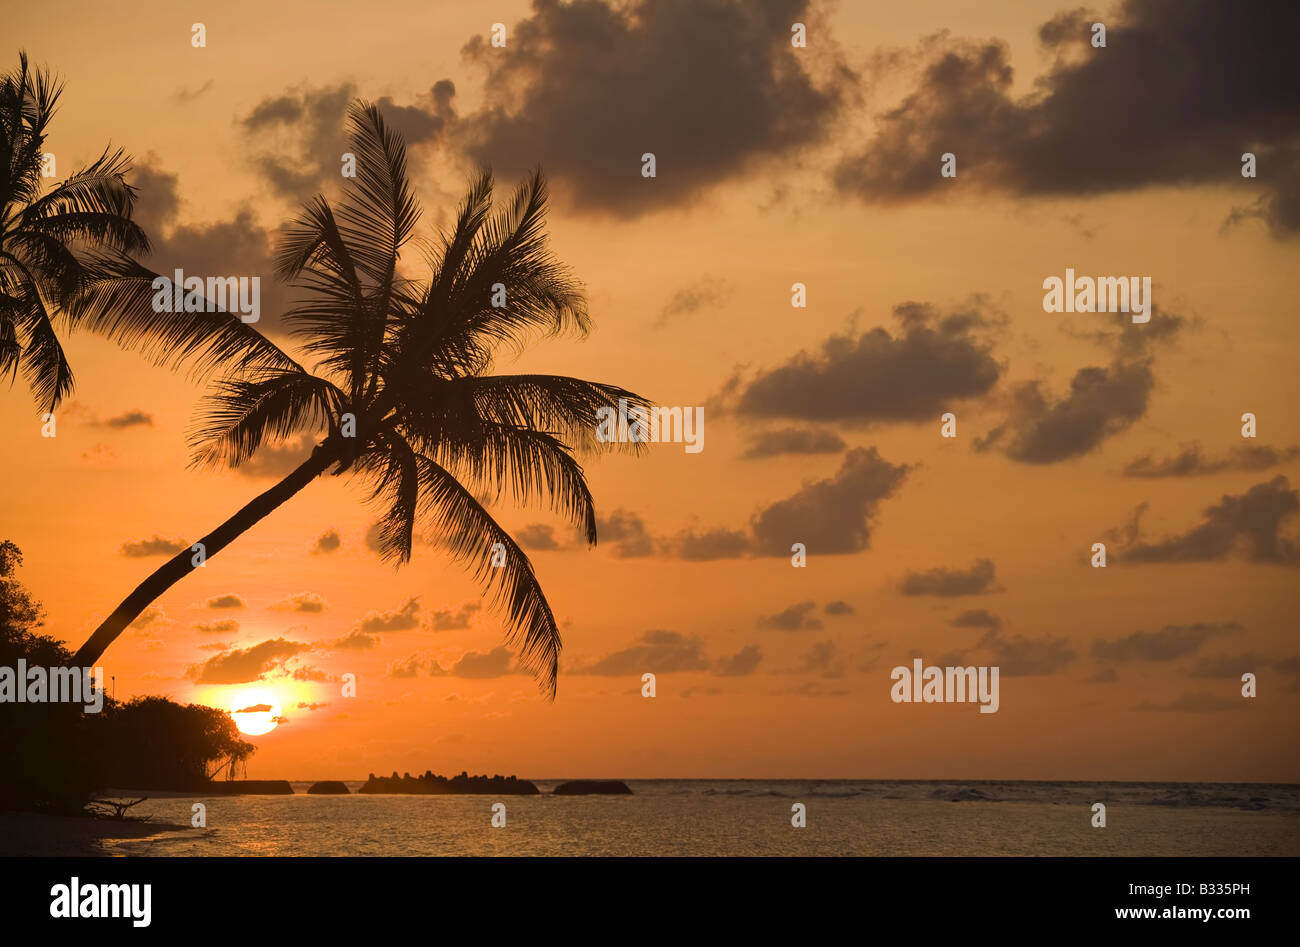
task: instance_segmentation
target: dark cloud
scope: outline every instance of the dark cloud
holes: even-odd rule
[[[190,547],[189,543],[180,539],[171,539],[155,534],[146,539],[125,542],[121,545],[120,550],[121,554],[129,558],[140,558],[156,556],[172,556]]]
[[[632,558],[649,556],[653,553],[654,545],[653,540],[642,519],[636,514],[620,509],[615,511],[607,518],[597,516],[597,533],[601,541],[614,543],[614,555],[619,558]]]
[[[1300,458],[1300,445],[1281,449],[1260,445],[1242,445],[1216,456],[1205,455],[1197,442],[1181,446],[1178,454],[1158,459],[1149,454],[1134,459],[1125,465],[1123,472],[1124,476],[1141,478],[1180,477],[1215,474],[1227,471],[1260,471]]]
[[[1274,662],[1257,654],[1246,653],[1244,654],[1208,656],[1199,660],[1189,671],[1189,676],[1195,678],[1224,679],[1240,679],[1243,674],[1249,672],[1257,673],[1259,669],[1270,666]]]
[[[316,438],[310,435],[302,435],[295,438],[277,443],[264,443],[252,457],[236,468],[237,473],[247,477],[258,478],[281,479],[306,461],[316,446]]]
[[[675,672],[708,670],[712,664],[704,655],[702,639],[697,636],[686,636],[669,630],[651,630],[644,633],[635,644],[606,656],[591,664],[571,669],[569,673],[577,675],[619,676],[627,675],[638,676],[647,672],[658,674]]]
[[[741,648],[735,655],[719,659],[714,666],[713,673],[720,676],[746,676],[752,674],[762,661],[762,650],[756,645],[748,645]]]
[[[327,554],[338,550],[341,545],[341,537],[337,530],[333,529],[328,529],[315,540],[312,547],[312,554]]]
[[[245,607],[245,602],[238,594],[225,594],[209,599],[206,603],[206,607],[210,609],[233,609]]]
[[[354,630],[344,637],[333,641],[328,647],[340,650],[368,650],[377,646],[380,639],[376,636],[367,634],[358,630]]]
[[[840,89],[853,79],[824,32],[815,52],[791,47],[791,24],[809,20],[809,0],[637,0],[616,6],[603,0],[566,4],[535,0],[532,14],[509,28],[508,49],[491,48],[485,36],[474,37],[464,48],[466,57],[486,72],[484,105],[458,122],[456,139],[472,158],[515,177],[539,162],[579,209],[630,216],[690,201],[708,187],[749,169],[760,159],[792,156],[832,132],[843,96]],[[641,156],[648,151],[657,155],[657,178],[641,178]],[[807,68],[814,66],[828,81],[813,80]]]
[[[270,606],[271,609],[308,613],[320,613],[326,609],[327,603],[319,595],[309,592],[301,592],[290,596],[285,599]]]
[[[1300,32],[1300,8],[1288,0],[1271,0],[1253,5],[1248,16],[1231,0],[1127,0],[1106,19],[1107,47],[1099,50],[1089,46],[1091,14],[1081,9],[1058,15],[1040,29],[1040,40],[1055,61],[1022,97],[1015,96],[1009,51],[1003,43],[930,38],[921,46],[922,69],[917,83],[897,108],[879,116],[876,132],[863,151],[845,158],[835,171],[839,190],[872,201],[913,200],[959,184],[1023,195],[1090,195],[1164,185],[1210,184],[1236,187],[1251,195],[1236,216],[1264,218],[1275,235],[1293,234],[1300,225],[1300,141],[1293,118],[1300,107],[1300,84],[1287,80],[1291,38]],[[1259,178],[1240,178],[1240,155],[1249,150],[1259,155]],[[955,153],[959,175],[955,181],[939,175],[940,154]]]
[[[420,607],[417,598],[411,597],[400,609],[385,611],[371,611],[360,622],[357,630],[367,633],[404,631],[420,627]]]
[[[1138,360],[1117,360],[1107,367],[1085,367],[1076,373],[1066,394],[1058,399],[1044,393],[1042,382],[1036,380],[1019,384],[1012,391],[1010,412],[1006,421],[975,442],[976,449],[983,451],[999,447],[1010,459],[1033,464],[1054,463],[1087,454],[1108,438],[1121,432],[1145,414],[1154,382],[1150,359]]]
[[[256,680],[291,657],[309,649],[307,644],[278,638],[266,641],[246,649],[237,649],[215,656],[202,664],[189,667],[186,672],[186,677],[198,683],[221,684],[243,683]]]
[[[328,191],[341,181],[342,155],[348,151],[345,124],[347,106],[359,93],[354,83],[346,82],[318,88],[302,87],[260,101],[241,123],[257,169],[276,195],[298,204],[323,191]],[[454,119],[454,85],[448,80],[440,80],[414,105],[400,106],[387,96],[376,100],[388,124],[403,135],[409,148],[437,141],[449,122]]]
[[[843,601],[838,600],[827,603],[824,609],[824,613],[828,615],[832,615],[836,616],[853,614],[855,610],[852,605]]]
[[[153,426],[153,419],[152,415],[141,410],[135,409],[110,418],[104,421],[102,425],[113,428],[124,428],[136,426]]]
[[[751,551],[752,541],[749,535],[742,531],[723,528],[716,528],[707,531],[684,530],[664,544],[666,550],[674,557],[688,561],[707,561],[742,557]]]
[[[470,602],[455,610],[451,609],[443,609],[432,612],[430,619],[430,627],[435,631],[465,629],[469,628],[472,617],[482,608],[481,603],[475,602]]]
[[[1205,642],[1218,635],[1234,633],[1242,629],[1236,622],[1216,623],[1199,622],[1189,625],[1167,625],[1154,632],[1139,631],[1113,641],[1098,639],[1093,642],[1092,655],[1100,659],[1115,661],[1168,661],[1184,657],[1197,651]]]
[[[815,427],[791,427],[760,432],[751,439],[749,447],[742,457],[749,459],[755,459],[788,454],[804,455],[813,454],[838,453],[846,447],[844,440],[836,433],[828,429]]]
[[[932,420],[937,422],[942,413],[953,408],[957,401],[987,393],[997,382],[1002,371],[993,357],[990,344],[976,333],[997,324],[1001,318],[990,314],[986,301],[976,299],[945,314],[928,304],[906,302],[893,308],[900,327],[895,335],[880,326],[855,337],[852,333],[831,335],[816,354],[804,352],[740,385],[734,408],[739,414],[752,417],[855,423]]]
[[[530,524],[515,533],[515,537],[518,543],[524,548],[529,550],[542,551],[554,550],[560,548],[560,544],[556,539],[553,527],[545,524]]]
[[[1042,676],[1054,674],[1069,666],[1079,655],[1070,648],[1066,639],[1047,636],[1035,639],[1020,635],[1004,636],[996,631],[990,631],[979,641],[979,646],[992,652],[992,664],[1000,667],[1001,673],[1010,676]]]
[[[984,609],[965,610],[950,623],[955,627],[989,629],[995,631],[1001,627],[1001,619],[996,615]]]
[[[792,496],[767,507],[750,522],[757,554],[788,556],[794,543],[803,543],[810,555],[853,553],[869,547],[872,522],[880,502],[893,494],[905,479],[910,466],[892,464],[882,458],[875,448],[854,448],[846,454],[840,470],[831,478],[806,484]]]
[[[194,625],[196,630],[203,633],[209,633],[228,634],[237,632],[240,626],[239,621],[232,619],[226,619],[210,623],[198,623]]]
[[[1167,563],[1223,560],[1235,551],[1240,551],[1247,561],[1300,565],[1300,550],[1294,542],[1280,535],[1281,526],[1300,509],[1300,494],[1292,490],[1286,477],[1279,476],[1268,482],[1257,484],[1242,495],[1224,495],[1220,503],[1203,510],[1203,521],[1185,533],[1153,543],[1139,542],[1123,550],[1121,557],[1126,562],[1152,562]]]
[[[391,678],[403,679],[416,677],[423,671],[429,670],[432,664],[431,660],[425,655],[421,653],[417,653],[391,663],[386,670],[386,675]]]
[[[282,315],[288,307],[290,296],[288,288],[275,277],[271,235],[248,206],[233,207],[224,220],[206,224],[179,223],[180,185],[179,177],[148,162],[135,166],[130,179],[140,192],[134,219],[148,232],[153,252],[141,261],[160,275],[171,278],[175,269],[182,269],[186,276],[259,277],[259,319],[253,326],[267,335],[283,335]]]
[[[758,621],[759,627],[791,631],[818,629],[822,628],[822,621],[812,616],[817,607],[813,601],[805,601],[791,606],[771,616],[760,617]]]
[[[982,594],[1001,590],[995,586],[997,569],[991,560],[983,559],[977,561],[967,570],[939,567],[923,572],[906,572],[900,586],[901,594],[909,596],[929,595],[936,596],[956,596]]]
[[[470,652],[465,653],[448,672],[452,676],[469,679],[487,679],[500,677],[519,672],[512,664],[513,659],[511,653],[503,646],[499,646],[488,653]]]

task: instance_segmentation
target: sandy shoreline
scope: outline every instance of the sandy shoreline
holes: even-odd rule
[[[64,816],[17,812],[0,812],[0,857],[64,857],[107,856],[103,842],[144,838],[162,833],[183,830],[185,826],[162,822],[123,821],[73,816]]]

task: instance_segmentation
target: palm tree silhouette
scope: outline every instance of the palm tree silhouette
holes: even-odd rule
[[[278,274],[307,292],[284,316],[319,365],[313,374],[283,353],[246,352],[206,399],[207,411],[192,437],[195,465],[235,467],[250,459],[265,442],[304,433],[325,434],[303,464],[200,540],[208,559],[327,470],[361,476],[384,507],[378,534],[383,558],[404,563],[410,558],[417,521],[427,524],[456,560],[472,563],[476,576],[506,613],[507,640],[553,699],[561,639],[554,616],[526,555],[478,499],[510,493],[516,502],[546,501],[580,528],[590,545],[597,541],[593,501],[575,451],[597,449],[597,411],[620,400],[647,409],[646,400],[621,388],[558,375],[487,375],[499,347],[521,348],[535,332],[586,334],[590,327],[583,291],[549,252],[543,228],[547,191],[539,171],[521,185],[506,209],[492,209],[492,177],[485,171],[472,181],[453,230],[425,252],[427,274],[420,280],[402,275],[397,264],[421,213],[407,180],[404,142],[385,123],[377,107],[358,101],[348,109],[349,134],[357,170],[336,210],[322,195],[309,202],[285,233],[277,254]],[[145,607],[196,567],[188,549],[161,566],[124,600],[78,650],[74,663],[89,667]]]
[[[42,194],[42,164],[48,128],[63,87],[46,69],[30,69],[25,53],[20,53],[19,68],[0,78],[0,374],[15,378],[20,367],[39,405],[52,412],[73,387],[73,375],[56,332],[55,321],[64,316],[67,302],[88,285],[88,271],[82,251],[87,243],[122,252],[148,252],[147,236],[131,219],[135,195],[122,176],[130,161],[121,150],[107,151],[87,167],[76,171],[47,193]]]

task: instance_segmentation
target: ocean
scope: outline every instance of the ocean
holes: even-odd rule
[[[154,797],[130,810],[162,822],[189,825],[194,802],[206,806],[206,827],[105,843],[109,854],[156,856],[282,855],[725,856],[1300,856],[1300,785],[1263,784],[1107,783],[993,781],[733,780],[628,780],[632,796],[549,796],[560,780],[535,780],[543,796],[305,795],[310,782],[293,782],[294,796]],[[792,807],[801,802],[806,810],[806,828],[792,826]],[[493,804],[505,804],[506,826],[492,827]],[[1092,806],[1105,804],[1106,827],[1094,829]],[[354,792],[362,781],[345,781]]]

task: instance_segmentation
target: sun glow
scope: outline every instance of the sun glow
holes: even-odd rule
[[[246,735],[263,735],[276,728],[282,715],[282,710],[278,699],[274,692],[265,688],[248,688],[236,691],[229,699],[229,708],[232,718],[240,732]]]

